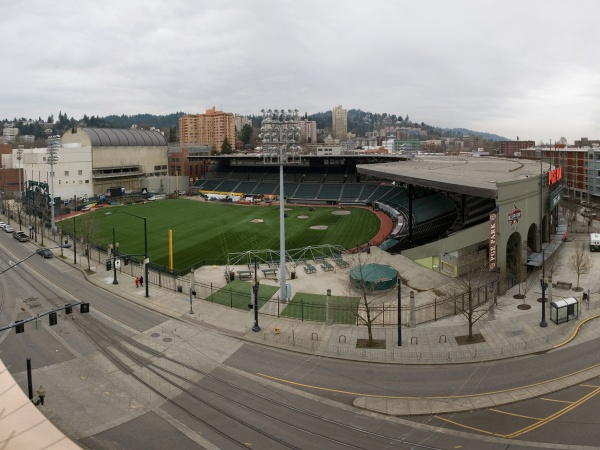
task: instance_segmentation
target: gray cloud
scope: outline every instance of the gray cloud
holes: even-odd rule
[[[420,2],[374,0],[368,1],[212,1],[156,0],[119,2],[114,0],[92,2],[35,0],[4,5],[0,38],[5,42],[0,77],[3,86],[0,107],[0,117],[46,117],[61,110],[72,116],[145,113],[164,114],[179,111],[198,113],[213,106],[241,114],[258,114],[262,107],[293,107],[310,114],[331,109],[334,105],[410,116],[411,120],[446,127],[462,127],[536,141],[567,137],[570,142],[582,136],[600,138],[600,120],[597,102],[600,92],[595,24],[600,2],[584,0],[573,3],[552,0],[508,1],[427,0]]]

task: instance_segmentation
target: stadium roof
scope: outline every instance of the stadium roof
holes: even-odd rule
[[[421,157],[408,161],[383,163],[379,164],[357,165],[358,172],[383,179],[457,193],[489,198],[497,198],[498,185],[529,177],[539,176],[541,170],[548,171],[550,164],[537,162],[532,160],[483,157],[449,157],[437,156],[435,157]]]
[[[125,129],[97,128],[86,128],[80,128],[85,131],[90,138],[92,146],[167,146],[168,144],[166,139],[160,132],[156,131]]]

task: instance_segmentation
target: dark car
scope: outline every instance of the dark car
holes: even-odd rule
[[[44,257],[45,258],[51,258],[53,257],[53,253],[50,249],[46,248],[40,248],[35,252],[38,254]]]

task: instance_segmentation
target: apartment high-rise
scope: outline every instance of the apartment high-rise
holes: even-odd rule
[[[345,140],[347,136],[347,110],[343,109],[341,105],[340,105],[333,108],[332,113],[332,136],[334,139]]]
[[[212,109],[206,110],[206,114],[186,115],[179,118],[180,132],[180,143],[182,146],[194,144],[198,145],[203,144],[210,146],[213,151],[220,152],[222,145],[226,137],[232,148],[235,148],[235,121],[234,114],[216,110],[213,105]]]

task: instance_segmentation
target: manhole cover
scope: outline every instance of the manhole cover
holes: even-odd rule
[[[159,337],[160,335],[160,333],[155,333],[157,332],[153,333],[150,335],[153,337]]]
[[[163,341],[166,342],[171,342],[172,340],[173,339],[166,337],[168,338],[163,338]]]

